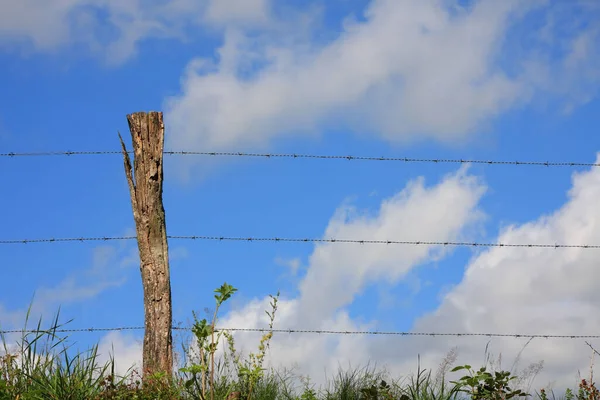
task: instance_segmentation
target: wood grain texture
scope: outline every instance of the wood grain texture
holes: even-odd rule
[[[134,157],[133,168],[123,140],[119,134],[123,152],[125,172],[130,192],[131,202],[136,228],[140,260],[140,266],[144,295],[145,329],[143,348],[143,373],[145,377],[158,372],[164,373],[171,378],[173,365],[172,342],[172,308],[165,212],[162,199],[163,179],[164,126],[162,112],[137,112],[127,116],[132,139]]]

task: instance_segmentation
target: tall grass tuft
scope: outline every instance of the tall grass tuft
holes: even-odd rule
[[[99,366],[97,358],[97,345],[86,351],[71,355],[67,344],[67,337],[59,336],[57,331],[61,329],[71,321],[64,324],[59,323],[60,309],[57,313],[48,329],[42,329],[42,318],[39,319],[35,329],[28,330],[31,307],[28,308],[25,320],[25,324],[20,336],[15,345],[10,345],[5,335],[1,335],[3,354],[0,360],[0,391],[2,398],[73,399],[92,399],[97,397],[102,390],[102,385],[109,371],[114,373],[114,362],[109,362]]]

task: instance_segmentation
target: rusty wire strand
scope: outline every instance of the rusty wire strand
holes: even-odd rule
[[[600,338],[600,335],[567,335],[545,334],[520,334],[498,333],[471,333],[425,332],[382,331],[353,331],[302,329],[279,329],[257,328],[221,328],[214,331],[266,332],[294,334],[319,334],[342,335],[368,335],[391,336],[413,336],[446,337],[450,336],[457,337],[496,337],[519,338],[570,339]],[[0,330],[0,334],[29,333],[44,333],[55,332],[66,333],[120,331],[144,330],[144,326],[127,326],[123,327],[99,328],[52,329],[42,330],[28,330],[24,329],[4,330]],[[172,327],[173,330],[191,330],[191,327]]]
[[[563,248],[600,249],[600,245],[593,244],[527,243],[475,242],[435,241],[371,240],[351,239],[323,238],[256,237],[211,236],[190,236],[168,235],[167,238],[177,240],[231,241],[244,242],[283,242],[306,243],[341,243],[364,244],[408,245],[444,246],[467,247],[489,247],[500,248],[504,247],[521,248],[552,248],[556,249]],[[134,240],[137,236],[118,236],[114,237],[81,237],[59,238],[21,239],[16,239],[0,240],[0,244],[18,244],[41,243],[77,242],[111,241],[130,240]]]
[[[414,163],[433,163],[440,164],[445,163],[464,164],[469,163],[473,164],[534,166],[559,167],[600,167],[600,163],[584,162],[535,161],[523,161],[467,159],[427,158],[389,157],[319,154],[274,153],[229,152],[174,151],[164,151],[164,155],[188,155],[203,156],[226,157],[247,157],[271,159],[279,158],[302,159],[350,160],[363,161],[380,161]],[[21,157],[44,156],[65,156],[88,155],[121,155],[122,151],[52,151],[48,152],[16,152],[0,153],[0,157]]]

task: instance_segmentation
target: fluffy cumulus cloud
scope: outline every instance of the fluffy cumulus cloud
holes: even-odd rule
[[[176,148],[197,148],[216,150],[265,145],[279,135],[317,132],[321,128],[334,125],[377,134],[392,141],[433,138],[445,141],[455,140],[481,128],[501,113],[552,93],[572,107],[590,99],[598,83],[599,27],[597,22],[600,8],[584,2],[518,1],[480,0],[461,7],[454,1],[371,0],[361,20],[348,18],[336,38],[325,42],[306,36],[289,39],[284,35],[249,35],[239,30],[228,31],[217,61],[198,59],[191,62],[183,80],[181,94],[168,100],[166,118],[171,130],[169,146]]]
[[[364,215],[351,208],[341,208],[331,220],[323,237],[350,238],[372,240],[385,240],[391,238],[409,238],[416,240],[448,241],[456,239],[463,233],[466,226],[470,226],[483,216],[475,207],[485,189],[481,183],[461,169],[456,175],[450,176],[438,185],[428,188],[421,179],[410,182],[404,190],[382,203],[377,216]],[[317,246],[310,258],[308,271],[299,286],[300,294],[297,317],[305,325],[318,325],[323,318],[332,315],[338,310],[348,305],[367,285],[376,281],[396,282],[417,265],[442,257],[446,249],[442,247],[416,246],[411,247],[371,245],[357,246],[353,244],[327,244]]]
[[[596,318],[599,297],[596,284],[598,280],[597,255],[594,249],[494,248],[475,255],[467,266],[461,282],[447,292],[437,309],[417,320],[412,329],[417,332],[430,332],[580,335],[595,335],[600,329],[600,324]],[[491,355],[501,355],[500,367],[520,371],[529,366],[544,365],[535,382],[538,388],[552,383],[555,387],[574,387],[578,370],[586,375],[591,351],[583,340],[469,337],[387,337],[295,335],[276,334],[269,352],[271,366],[297,366],[299,371],[324,382],[323,369],[334,374],[339,365],[363,365],[372,361],[392,372],[402,374],[415,371],[419,354],[424,366],[435,369],[449,351],[456,349],[459,362],[474,364],[483,363],[486,345]],[[423,263],[443,256],[439,249],[378,246],[350,246],[332,244],[317,247],[310,258],[307,272],[300,284],[300,295],[294,299],[283,299],[275,327],[347,330],[376,329],[377,321],[357,322],[349,317],[346,308],[366,286],[378,281],[397,282],[411,269]],[[439,240],[453,240],[465,235],[465,228],[481,217],[477,204],[484,188],[463,171],[428,189],[417,182],[410,185],[399,195],[384,202],[377,216],[350,216],[345,211],[332,219],[326,235],[379,238],[396,237],[432,237]],[[567,202],[553,213],[524,224],[506,227],[498,235],[497,241],[507,243],[556,243],[591,244],[600,242],[600,214],[597,210],[596,200],[600,194],[600,169],[575,174]],[[269,307],[267,298],[253,301],[241,309],[232,311],[222,322],[222,326],[267,327],[267,318],[263,311]],[[239,332],[237,341],[249,351],[256,346],[258,336]]]
[[[416,267],[444,256],[447,248],[431,246],[362,245],[335,243],[317,245],[308,261],[307,270],[299,285],[299,296],[280,300],[276,317],[276,326],[288,329],[329,329],[350,330],[375,328],[376,321],[360,324],[350,318],[346,308],[369,286],[380,281],[397,283]],[[427,187],[421,178],[410,182],[403,191],[384,201],[375,215],[366,214],[350,207],[341,207],[332,218],[324,234],[325,238],[332,237],[366,239],[412,238],[418,240],[428,238],[439,241],[459,240],[471,235],[484,217],[477,204],[487,188],[481,182],[462,169],[435,185]],[[366,363],[373,356],[361,337],[298,335],[276,335],[270,349],[271,365],[298,366],[301,372],[308,374],[317,381],[324,378],[323,369],[336,373],[338,362]],[[264,311],[268,310],[271,298],[254,300],[242,308],[232,311],[221,320],[221,327],[267,327],[268,319]],[[244,351],[255,351],[260,334],[236,334],[237,345]]]
[[[207,5],[205,13],[205,19],[213,23],[224,25],[233,24],[244,25],[265,24],[269,22],[270,18],[270,7],[269,0],[212,0]]]
[[[517,248],[505,249],[498,248],[482,253],[471,261],[461,282],[448,294],[435,314],[423,318],[415,325],[418,330],[438,329],[443,326],[445,330],[476,332],[494,330],[498,332],[540,334],[546,333],[592,335],[600,329],[598,321],[590,316],[596,314],[599,297],[595,283],[598,279],[597,254],[595,250],[576,248],[558,250]],[[600,242],[600,214],[595,206],[595,199],[600,193],[600,171],[596,170],[575,174],[567,203],[555,212],[520,226],[510,226],[500,233],[498,240],[503,242],[522,243],[555,243],[594,244]],[[546,360],[545,378],[557,378],[559,383],[573,383],[574,373],[578,368],[585,371],[590,353],[588,348],[582,340],[553,340],[537,339],[532,342],[524,352],[529,360]],[[499,347],[514,353],[519,343],[511,339],[496,341]]]
[[[332,125],[373,133],[393,142],[429,138],[451,141],[480,129],[499,114],[537,99],[547,101],[548,93],[559,99],[566,112],[594,97],[600,80],[600,7],[597,2],[582,0],[565,1],[545,0],[481,0],[465,2],[456,0],[371,0],[358,18],[347,16],[339,33],[318,24],[318,0],[301,9],[268,0],[0,0],[0,47],[22,44],[35,51],[51,51],[75,44],[102,55],[106,61],[117,64],[133,56],[139,43],[147,39],[176,38],[194,41],[209,30],[224,35],[217,60],[198,59],[191,61],[184,75],[180,94],[166,100],[166,118],[171,132],[168,145],[174,148],[223,150],[235,146],[263,146],[279,135],[312,133]]]
[[[563,249],[503,247],[478,252],[468,263],[461,281],[446,292],[437,308],[416,320],[412,328],[413,332],[496,333],[532,335],[596,335],[600,328],[597,318],[599,296],[596,284],[600,278],[597,266],[597,250],[574,248]],[[515,372],[528,371],[530,380],[538,370],[533,389],[552,384],[556,388],[575,387],[578,371],[586,377],[591,351],[582,339],[572,339],[461,337],[404,337],[337,335],[275,334],[267,358],[269,366],[295,368],[296,373],[310,375],[312,383],[322,383],[338,371],[338,367],[359,366],[374,363],[395,374],[415,373],[418,355],[423,367],[435,369],[452,349],[458,356],[456,363],[482,364],[486,362]],[[339,243],[318,245],[308,260],[306,272],[299,284],[298,297],[280,299],[274,328],[293,329],[364,330],[381,328],[380,321],[351,318],[348,308],[364,289],[379,282],[398,283],[419,265],[444,258],[446,249],[423,246],[347,245]],[[367,238],[375,239],[400,238],[451,240],[471,238],[478,233],[478,223],[484,216],[478,205],[486,187],[463,169],[434,186],[425,186],[422,180],[414,180],[400,193],[384,201],[376,215],[364,214],[347,206],[337,211],[323,236]],[[497,235],[497,241],[507,243],[546,243],[595,244],[600,242],[600,213],[596,205],[600,192],[600,169],[594,169],[573,174],[572,185],[564,205],[552,213],[523,224],[505,227]],[[253,300],[221,318],[220,327],[267,328],[270,297]],[[236,332],[236,346],[244,352],[255,351],[261,333]],[[590,343],[599,349],[600,342],[591,339]],[[532,381],[526,380],[520,383],[526,387]]]
[[[141,375],[142,371],[142,354],[143,340],[139,339],[132,335],[124,334],[120,332],[110,332],[101,339],[98,345],[98,361],[99,365],[103,365],[108,362],[114,361],[115,371],[116,375],[124,376],[134,371]]]
[[[294,329],[335,329],[348,330],[375,328],[375,321],[361,325],[350,318],[347,308],[360,293],[370,285],[380,281],[397,283],[416,266],[442,258],[449,249],[439,246],[358,245],[353,244],[329,243],[316,246],[309,260],[306,273],[301,280],[297,298],[280,298],[276,315],[276,326]],[[385,240],[391,238],[402,237],[424,240],[450,241],[463,239],[477,230],[484,216],[477,206],[487,187],[477,178],[468,174],[465,167],[435,185],[426,185],[423,179],[416,179],[394,196],[383,201],[377,213],[372,215],[348,206],[341,207],[331,219],[323,237],[341,237]],[[323,370],[335,372],[340,361],[366,362],[374,356],[360,337],[346,337],[303,335],[277,335],[270,349],[270,365],[299,366],[300,372],[312,375],[316,381],[324,377]],[[271,299],[267,297],[263,299],[256,299],[224,316],[220,321],[222,327],[266,328],[269,322],[264,310],[269,310]],[[256,350],[260,334],[245,333],[235,334],[238,349],[245,353]],[[131,350],[139,349],[136,343],[133,349],[127,347],[126,354],[135,354]],[[114,336],[119,345],[124,343],[120,336]],[[113,337],[106,337],[105,348]]]
[[[140,41],[150,38],[183,38],[187,36],[188,27],[206,26],[212,28],[232,26],[251,27],[257,24],[265,24],[269,21],[270,9],[268,0],[168,0],[19,0],[0,0],[1,11],[0,16],[0,46],[25,45],[32,50],[45,52],[54,51],[73,44],[85,45],[95,53],[103,55],[109,63],[118,64],[133,56]]]

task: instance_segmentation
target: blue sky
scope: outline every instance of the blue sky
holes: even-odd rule
[[[425,2],[384,0],[315,2],[227,1],[46,1],[27,0],[22,7],[6,4],[0,21],[0,152],[119,150],[118,131],[130,142],[125,114],[156,109],[165,112],[167,150],[286,152],[400,157],[595,162],[600,145],[597,127],[600,105],[597,96],[600,79],[600,8],[592,1]],[[600,217],[593,195],[600,191],[599,173],[593,168],[438,164],[331,160],[228,158],[165,156],[165,199],[169,235],[337,237],[372,239],[600,243]],[[264,314],[256,308],[269,293],[282,292],[281,328],[349,329],[367,326],[377,329],[567,334],[595,334],[599,326],[584,316],[583,310],[597,312],[596,289],[586,286],[596,274],[595,250],[487,250],[390,247],[280,243],[224,243],[170,241],[174,320],[186,322],[193,311],[212,306],[212,290],[225,281],[240,288],[224,321],[239,327],[264,326]],[[2,245],[4,290],[0,294],[0,322],[4,328],[21,327],[23,314],[35,291],[34,313],[50,316],[59,306],[73,328],[143,325],[143,302],[134,242]],[[135,229],[120,155],[93,156],[0,158],[4,187],[1,239],[131,235]],[[272,349],[273,363],[291,359],[314,374],[340,360],[362,362],[371,359],[398,369],[413,365],[418,351],[435,366],[451,344],[416,341],[391,357],[381,339],[286,339]],[[546,379],[571,382],[574,372],[588,363],[586,347],[574,342],[561,353],[548,341],[532,347],[527,360],[546,359]],[[138,358],[137,334],[80,334],[73,338],[80,344],[120,341],[125,363]],[[482,355],[485,342],[457,340],[466,363]],[[321,358],[310,363],[293,351],[294,346],[312,346]],[[496,341],[498,353],[517,354],[521,341]],[[474,317],[467,303],[481,306]],[[348,345],[365,349],[348,355]]]

